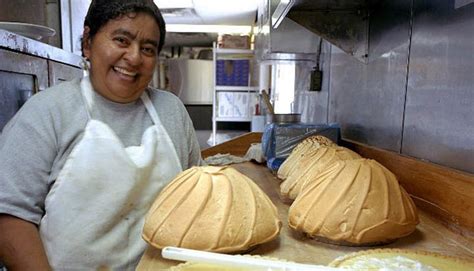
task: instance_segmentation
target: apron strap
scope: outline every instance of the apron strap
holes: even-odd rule
[[[94,106],[94,97],[93,99],[94,92],[89,76],[84,76],[81,80],[81,91],[84,102],[86,107],[86,111],[88,116],[90,120],[92,119],[91,115],[92,109]],[[161,122],[159,118],[156,110],[148,95],[146,90],[141,94],[141,99],[144,104],[146,109],[152,120],[155,125],[161,125]]]
[[[141,99],[145,106],[154,124],[157,125],[161,126],[161,122],[159,118],[155,108],[152,102],[151,101],[149,96],[146,90],[142,93],[141,98]]]
[[[94,105],[92,94],[93,96],[92,84],[91,84],[89,76],[84,76],[81,80],[80,84],[81,88],[81,92],[84,104],[85,104],[86,110],[89,120],[91,120],[92,119],[91,114],[91,110],[93,107],[93,103]]]

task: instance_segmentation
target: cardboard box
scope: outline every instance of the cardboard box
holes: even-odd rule
[[[218,109],[217,116],[220,117],[234,117],[234,93],[230,92],[218,92],[217,95],[217,105]]]
[[[239,92],[217,92],[217,108],[218,106],[217,116],[219,117],[236,118],[241,119],[250,118],[255,110],[255,105],[257,101],[257,93]]]
[[[244,49],[250,49],[250,37],[247,35],[240,36],[234,35],[230,35],[226,34],[224,35],[220,35],[218,38],[218,47],[221,48]]]
[[[249,60],[216,60],[216,84],[222,86],[249,86],[249,67],[250,65]]]

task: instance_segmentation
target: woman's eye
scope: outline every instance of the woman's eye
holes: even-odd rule
[[[127,40],[125,38],[119,37],[114,38],[115,41],[120,44],[125,44],[123,45],[127,44]]]
[[[150,55],[155,55],[156,53],[156,52],[155,48],[147,47],[143,47],[142,50],[145,54]]]

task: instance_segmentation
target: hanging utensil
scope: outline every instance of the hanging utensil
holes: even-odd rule
[[[269,97],[265,90],[262,90],[261,93],[263,99],[270,114],[273,115],[274,115],[274,110],[273,106],[270,101]]]
[[[271,117],[271,121],[269,122],[276,123],[282,123],[280,124],[289,123],[299,123],[301,120],[301,114],[297,113],[279,114],[275,114],[273,106],[270,101],[269,97],[265,90],[262,90],[261,94],[264,101],[269,112]]]

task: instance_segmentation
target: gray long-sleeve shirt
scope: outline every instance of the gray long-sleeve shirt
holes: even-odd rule
[[[44,214],[44,200],[74,146],[79,142],[83,135],[84,129],[89,119],[80,89],[80,79],[60,84],[34,95],[6,125],[0,137],[0,213],[6,213],[29,221],[38,224]],[[192,123],[186,110],[178,98],[169,92],[149,89],[148,92],[163,125],[167,131],[173,143],[184,170],[192,166],[199,165],[201,160],[199,145],[196,138]],[[91,117],[108,124],[121,140],[125,147],[140,145],[143,132],[153,123],[143,104],[141,99],[127,104],[114,103],[95,93],[94,101],[96,106],[92,108]]]

